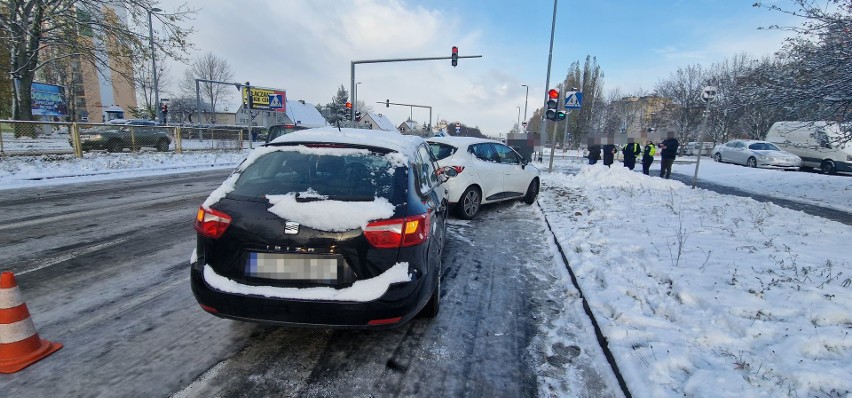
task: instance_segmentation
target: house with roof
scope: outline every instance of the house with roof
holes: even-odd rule
[[[321,114],[314,104],[307,103],[303,100],[292,101],[288,99],[286,103],[286,111],[285,111],[287,122],[286,124],[293,124],[311,128],[327,126],[328,124],[326,120]]]
[[[387,116],[381,114],[371,113],[368,112],[359,120],[358,125],[359,128],[363,128],[376,130],[391,131],[399,131],[390,120]]]
[[[413,134],[417,132],[418,128],[417,123],[409,119],[399,125],[397,128],[401,133],[406,134]]]
[[[268,127],[274,125],[288,124],[299,125],[311,128],[327,126],[328,125],[325,119],[316,108],[314,104],[307,103],[303,100],[293,100],[287,99],[283,110],[252,110],[252,120],[249,124],[249,114],[242,105],[236,113],[236,124],[245,125],[263,126]]]

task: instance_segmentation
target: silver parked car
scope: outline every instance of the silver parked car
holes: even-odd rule
[[[718,145],[713,149],[713,157],[718,162],[725,162],[732,163],[754,167],[790,170],[798,170],[801,165],[802,159],[798,156],[782,150],[772,143],[764,141],[750,140],[733,140],[724,144]]]

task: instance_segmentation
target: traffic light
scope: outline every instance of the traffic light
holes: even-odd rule
[[[555,89],[551,89],[548,93],[547,107],[545,115],[548,120],[558,120],[559,114],[558,107],[559,91]],[[564,111],[563,113],[563,120],[564,118]]]
[[[453,67],[456,67],[458,63],[458,48],[457,46],[453,46],[452,48],[451,63]]]
[[[351,110],[352,108],[352,103],[350,102],[346,102],[345,105],[345,107],[347,110]]]
[[[389,99],[386,99],[386,107],[389,108]]]
[[[161,110],[163,114],[169,113],[168,112],[168,105],[164,103],[163,105],[162,103]]]
[[[355,114],[355,120],[359,122],[362,117],[361,111],[357,111]]]

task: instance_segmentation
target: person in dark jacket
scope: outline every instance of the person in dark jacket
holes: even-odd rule
[[[590,166],[591,165],[595,164],[600,160],[601,156],[601,145],[597,144],[593,144],[588,147],[589,153],[588,157]]]
[[[656,153],[656,147],[651,140],[647,140],[645,146],[643,150],[642,164],[643,174],[649,175],[650,167],[654,160],[654,156]]]
[[[605,166],[609,167],[613,164],[614,160],[614,156],[617,152],[617,147],[612,144],[607,144],[603,146],[603,161]]]
[[[661,168],[660,177],[670,179],[671,169],[677,154],[677,150],[680,142],[674,137],[674,132],[669,132],[666,139],[660,144],[661,154]]]
[[[634,170],[636,159],[642,152],[641,147],[638,143],[634,142],[634,138],[629,138],[627,144],[622,148],[623,158],[623,165],[631,170]]]

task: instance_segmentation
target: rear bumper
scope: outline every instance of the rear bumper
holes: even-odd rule
[[[410,282],[394,283],[380,298],[367,302],[307,300],[303,299],[274,298],[261,296],[236,294],[217,290],[204,281],[203,265],[199,262],[191,265],[191,285],[194,296],[200,305],[210,313],[219,317],[243,321],[294,326],[307,326],[349,328],[371,328],[380,329],[398,326],[412,319],[427,302],[432,293],[431,288],[435,284],[429,284],[423,274],[415,273]],[[384,324],[370,324],[371,321],[395,319],[399,320]]]

